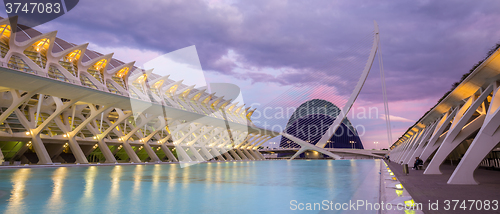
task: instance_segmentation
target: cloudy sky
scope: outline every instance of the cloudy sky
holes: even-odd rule
[[[417,0],[366,1],[356,0],[342,1],[320,0],[307,1],[265,0],[221,0],[191,1],[84,0],[67,14],[35,28],[43,32],[57,30],[59,37],[75,44],[90,43],[89,48],[105,54],[114,52],[116,58],[126,62],[135,61],[139,64],[143,64],[159,56],[195,44],[207,82],[228,82],[238,85],[241,89],[246,103],[258,103],[265,105],[280,96],[291,88],[297,90],[305,88],[311,89],[304,95],[307,99],[320,98],[334,102],[345,99],[344,87],[355,83],[367,59],[371,43],[373,28],[373,20],[377,20],[380,30],[381,43],[393,133],[393,140],[397,138],[439,99],[465,73],[478,61],[485,57],[488,50],[500,41],[500,1],[494,0],[479,1]],[[378,63],[376,62],[349,118],[354,125],[362,126],[364,133],[362,139],[366,148],[374,148],[374,141],[380,142],[379,147],[388,147],[385,125]],[[363,118],[362,108],[379,108],[379,113],[371,118]],[[340,65],[347,60],[352,66]],[[336,75],[343,72],[353,75]]]

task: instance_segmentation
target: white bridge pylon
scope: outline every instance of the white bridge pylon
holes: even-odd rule
[[[284,132],[281,135],[293,141],[301,146],[301,149],[292,156],[289,160],[292,160],[302,153],[308,150],[316,151],[329,156],[335,159],[342,159],[340,156],[326,150],[324,148],[328,140],[332,138],[338,128],[349,112],[354,102],[357,98],[367,78],[372,66],[377,52],[379,48],[379,33],[378,24],[374,20],[374,27],[375,37],[369,57],[366,63],[365,67],[359,80],[349,99],[332,124],[321,138],[315,145],[311,144],[292,135],[288,134]]]

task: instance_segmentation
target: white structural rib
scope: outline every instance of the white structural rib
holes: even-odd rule
[[[329,156],[335,159],[341,159],[341,157],[323,149],[329,139],[331,139],[351,108],[354,102],[357,98],[365,82],[370,71],[378,49],[379,41],[379,30],[376,21],[374,21],[374,25],[375,31],[374,40],[371,51],[369,57],[362,74],[359,80],[348,101],[336,118],[333,123],[318,142],[316,145],[313,145],[300,139],[286,133],[282,133],[283,136],[289,138],[302,147],[295,155],[291,157],[291,160],[300,154],[307,150],[314,150]]]

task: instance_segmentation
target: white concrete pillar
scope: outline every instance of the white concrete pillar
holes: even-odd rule
[[[499,85],[495,81],[494,86],[495,86],[493,96],[490,103],[484,123],[457,167],[448,181],[447,184],[477,184],[478,182],[474,178],[473,174],[475,170],[488,153],[500,142],[500,131],[497,130],[500,126],[500,89]]]
[[[176,162],[178,162],[177,158],[176,158],[170,150],[165,144],[161,144],[161,148],[163,152],[164,152],[167,157],[169,161]]]
[[[189,145],[189,147],[197,160],[201,162],[206,161],[198,152],[195,148],[195,147],[191,145],[190,147]]]
[[[40,133],[35,133],[32,131],[28,131],[27,134],[31,136],[32,145],[39,160],[38,164],[52,164],[51,158],[50,157],[40,137]],[[14,112],[22,125],[28,130],[33,130],[32,128],[34,125],[29,122],[24,115],[19,109],[15,109]]]
[[[242,160],[249,160],[248,156],[247,158],[246,155],[239,149],[235,149],[235,150],[239,156],[240,156]]]
[[[467,124],[467,123],[479,107],[484,101],[492,91],[492,85],[486,90],[484,91],[481,96],[477,97],[474,95],[468,99],[466,103],[458,111],[446,136],[433,158],[425,170],[424,174],[442,174],[440,170],[440,166],[443,162],[458,145],[464,140],[481,128],[482,125],[486,116],[484,114],[475,119],[471,123]]]
[[[242,151],[246,156],[248,158],[251,160],[256,160],[255,157],[252,156],[247,150],[248,149],[241,149]]]
[[[221,147],[219,151],[224,155],[225,158],[226,156],[226,160],[232,160],[230,161],[234,160],[231,156],[227,151],[227,150],[224,149],[226,148]]]
[[[234,159],[238,160],[242,160],[236,153],[234,150],[234,149],[230,150],[229,149],[230,154],[234,157]]]
[[[225,160],[219,152],[215,147],[213,147],[209,149],[209,153],[210,152],[214,155],[212,156],[218,157],[216,158],[220,161],[225,161]]]
[[[419,129],[421,130],[416,131],[418,132],[414,134],[414,136],[413,140],[409,143],[407,148],[403,156],[400,161],[401,161],[404,163],[408,161],[411,157],[409,157],[412,153],[413,155],[414,150],[413,150],[417,142],[419,141],[423,134],[423,130]]]
[[[177,145],[175,146],[176,152],[178,155],[180,162],[192,162],[192,160],[186,152],[182,146]]]
[[[451,113],[447,113],[442,117],[437,126],[435,131],[424,149],[420,158],[425,162],[435,150],[439,147],[441,143],[444,139],[445,138],[441,136],[452,119],[458,111],[458,108],[455,108]]]
[[[424,148],[425,148],[426,143],[427,143],[435,129],[436,128],[437,122],[434,123],[426,128],[427,130],[427,131],[423,137],[417,148],[416,148],[414,153],[413,153],[412,157],[420,157]],[[412,164],[408,162],[407,162],[407,164]]]
[[[211,154],[210,153],[205,146],[201,146],[201,150],[207,158],[207,160],[209,160],[215,157]]]

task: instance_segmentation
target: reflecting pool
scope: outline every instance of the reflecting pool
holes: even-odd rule
[[[320,203],[324,200],[342,203],[352,200],[366,200],[373,203],[378,202],[380,178],[379,173],[380,162],[376,160],[296,160],[290,161],[215,162],[199,164],[184,168],[180,168],[179,164],[105,166],[7,169],[0,170],[0,211],[6,213],[177,213],[290,213],[292,208],[291,201],[295,200],[299,203]],[[318,210],[310,212],[318,213]]]

